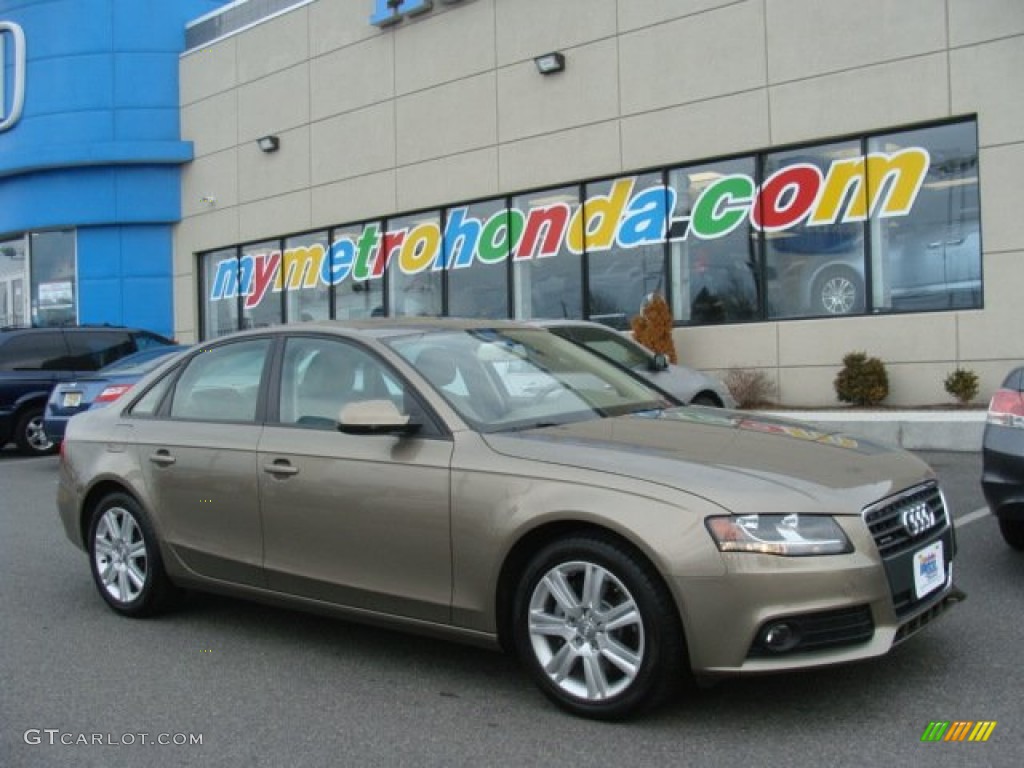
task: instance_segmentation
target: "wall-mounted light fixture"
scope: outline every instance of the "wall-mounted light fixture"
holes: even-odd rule
[[[258,138],[257,143],[261,151],[268,153],[274,152],[278,150],[280,145],[279,137],[275,135],[268,135]]]
[[[565,56],[560,52],[552,52],[536,57],[534,60],[538,70],[543,75],[548,75],[563,71],[565,68]]]

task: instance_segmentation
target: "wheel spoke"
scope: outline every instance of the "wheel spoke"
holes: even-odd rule
[[[641,656],[610,637],[606,636],[599,641],[600,655],[609,661],[631,679],[635,677],[642,662]]]
[[[641,617],[634,602],[631,600],[620,603],[600,615],[603,622],[604,629],[609,632],[617,630],[627,626],[641,623]]]
[[[588,699],[597,699],[606,698],[609,692],[608,681],[600,662],[600,658],[596,655],[591,654],[587,654],[582,657]]]
[[[118,597],[122,602],[129,602],[131,593],[130,588],[130,580],[126,569],[119,569],[117,572],[117,586],[119,594]]]
[[[603,589],[606,571],[603,569],[593,564],[587,564],[584,573],[584,580],[581,598],[581,603],[584,608],[593,608],[600,605],[600,599]]]
[[[134,563],[128,563],[125,569],[134,587],[133,592],[141,591],[145,584],[146,577],[144,572],[139,569]]]
[[[545,576],[543,583],[550,595],[562,609],[567,616],[578,617],[581,606],[580,602],[561,570],[553,570]]]
[[[133,561],[146,557],[146,546],[144,540],[139,540],[133,544],[127,555],[128,559]]]
[[[555,681],[560,683],[567,678],[577,658],[577,654],[570,643],[566,643],[562,647],[550,660],[544,669]]]
[[[97,532],[94,547],[96,554],[97,555],[103,558],[109,558],[113,552],[113,546],[110,540],[107,537],[101,538],[98,531]]]
[[[117,572],[112,563],[107,562],[100,565],[100,579],[109,591],[115,580],[117,575]]]
[[[530,634],[563,638],[569,640],[574,636],[574,631],[568,626],[565,618],[538,611],[532,611],[530,614],[529,630]]]

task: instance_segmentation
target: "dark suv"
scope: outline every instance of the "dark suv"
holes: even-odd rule
[[[13,441],[22,452],[31,455],[42,455],[52,452],[56,446],[43,431],[43,412],[50,393],[55,384],[98,369],[129,354],[158,345],[174,344],[171,340],[152,332],[136,329],[107,326],[79,326],[55,328],[21,328],[0,330],[0,448]]]

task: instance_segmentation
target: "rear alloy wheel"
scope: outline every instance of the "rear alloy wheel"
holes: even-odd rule
[[[831,315],[845,315],[862,311],[864,307],[863,283],[857,274],[852,271],[844,268],[834,268],[827,271],[816,280],[814,288],[815,311]]]
[[[152,528],[137,502],[127,494],[117,493],[104,498],[95,508],[89,530],[88,547],[93,578],[102,597],[117,612],[127,616],[140,617],[155,614],[165,607],[176,590],[166,575]]]
[[[556,541],[539,552],[527,568],[515,601],[514,630],[517,651],[546,695],[564,709],[578,715],[607,720],[624,718],[661,702],[674,690],[682,677],[686,655],[673,601],[648,564],[610,538],[583,536]]]
[[[1024,520],[1013,520],[1002,518],[999,521],[1000,530],[1005,542],[1014,549],[1024,551]]]
[[[46,434],[43,425],[44,409],[36,407],[28,409],[20,418],[16,426],[15,439],[17,446],[22,453],[33,456],[42,456],[52,454],[57,446]]]

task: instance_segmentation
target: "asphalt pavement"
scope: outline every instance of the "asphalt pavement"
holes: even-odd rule
[[[922,453],[937,468],[958,526],[957,580],[969,599],[884,658],[849,666],[726,682],[683,698],[651,716],[626,724],[602,724],[567,716],[548,703],[512,660],[500,654],[219,597],[195,596],[178,612],[154,620],[127,620],[112,614],[93,589],[85,556],[66,541],[55,511],[56,458],[23,459],[3,451],[0,462],[0,766],[417,766],[728,766],[1019,766],[1024,748],[1024,680],[1019,660],[1024,579],[1024,556],[1005,547],[978,489],[980,458],[976,453]],[[932,721],[996,721],[987,743],[920,741]]]

